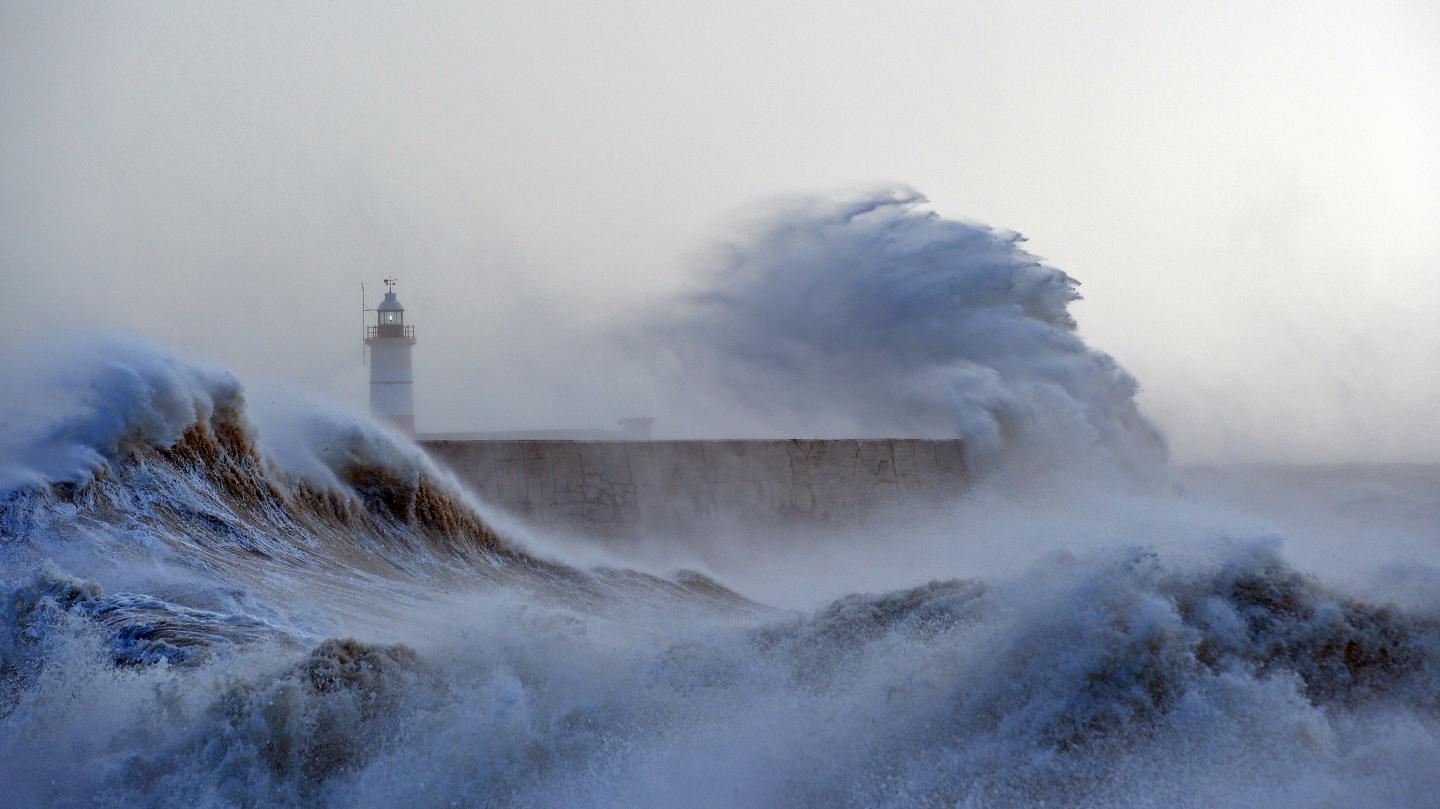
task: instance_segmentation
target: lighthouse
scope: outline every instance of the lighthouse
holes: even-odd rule
[[[370,408],[372,416],[387,422],[409,434],[415,434],[411,348],[415,344],[414,327],[404,322],[404,309],[394,293],[395,278],[384,279],[387,291],[376,309],[375,325],[367,325],[364,343],[370,348]]]

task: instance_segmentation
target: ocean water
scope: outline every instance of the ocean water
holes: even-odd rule
[[[923,525],[875,525],[750,553],[750,569],[658,571],[643,558],[600,565],[499,520],[413,445],[363,420],[315,409],[257,423],[234,376],[149,350],[127,349],[87,369],[39,416],[6,422],[0,518],[0,798],[4,806],[845,807],[1428,807],[1440,799],[1440,585],[1426,482],[1364,488],[1352,542],[1325,510],[1353,513],[1335,488],[1285,487],[1282,513],[1262,515],[1267,482],[1208,471],[1144,493],[1089,488],[1074,476],[1022,486],[1002,473]],[[1404,514],[1381,520],[1392,500]]]

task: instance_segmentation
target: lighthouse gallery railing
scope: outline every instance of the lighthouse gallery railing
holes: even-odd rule
[[[391,337],[414,338],[414,326],[398,324],[367,325],[365,339],[371,339]]]

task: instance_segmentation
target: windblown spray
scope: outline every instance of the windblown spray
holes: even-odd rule
[[[771,435],[958,437],[978,456],[997,457],[1002,451],[1040,453],[1049,461],[1095,462],[1100,455],[1118,469],[1149,472],[1165,461],[1164,441],[1136,407],[1137,382],[1109,356],[1086,346],[1067,307],[1079,298],[1076,280],[1025,251],[1020,235],[946,218],[924,208],[925,198],[913,189],[897,188],[840,197],[803,198],[780,203],[764,218],[749,225],[707,265],[697,288],[653,317],[653,335],[674,354],[677,378],[739,408],[748,420],[731,429],[752,430],[757,422]]]

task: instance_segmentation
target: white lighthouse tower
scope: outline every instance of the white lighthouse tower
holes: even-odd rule
[[[395,279],[387,277],[384,281],[388,289],[376,310],[376,323],[366,327],[365,343],[370,349],[370,414],[412,434],[415,430],[411,349],[415,343],[414,327],[404,323],[404,310],[394,293]]]

